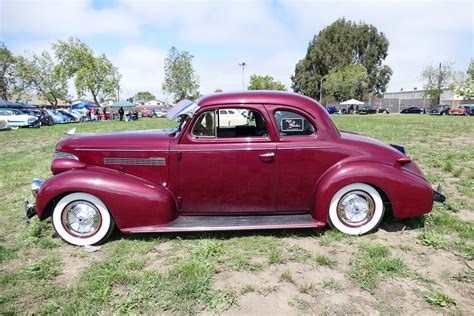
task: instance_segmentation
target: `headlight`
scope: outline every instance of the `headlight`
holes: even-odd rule
[[[75,155],[65,152],[59,151],[55,151],[53,159],[65,158],[67,159],[80,160]]]
[[[37,194],[38,191],[43,184],[44,182],[38,179],[33,179],[32,183],[31,184],[31,188],[33,196],[36,198]]]

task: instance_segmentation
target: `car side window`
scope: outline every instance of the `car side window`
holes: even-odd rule
[[[216,137],[215,115],[215,111],[208,111],[201,114],[196,121],[192,129],[192,135],[198,137]]]
[[[196,121],[192,129],[192,135],[195,137],[231,138],[242,137],[268,137],[268,130],[264,119],[260,112],[252,109],[238,109],[214,110],[205,112],[200,115]]]
[[[274,115],[277,126],[280,136],[302,136],[313,135],[316,131],[316,129],[312,123],[305,117],[297,113],[290,111],[275,111]]]

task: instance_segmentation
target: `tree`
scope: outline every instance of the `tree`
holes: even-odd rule
[[[215,89],[214,93],[218,93],[223,92],[223,89],[219,88],[218,88],[216,89]]]
[[[383,33],[378,31],[375,26],[364,23],[356,23],[343,19],[339,19],[318,33],[308,45],[306,56],[298,62],[295,68],[295,74],[291,77],[293,90],[314,98],[319,97],[321,79],[333,69],[341,69],[350,64],[360,64],[366,68],[368,79],[368,84],[367,89],[370,94],[379,94],[384,92],[392,74],[391,68],[382,64],[388,54],[389,42]]]
[[[454,73],[451,84],[449,85],[449,89],[454,91],[456,95],[463,97],[465,99],[474,99],[474,61],[472,59],[468,69],[466,72],[460,71]]]
[[[58,40],[53,46],[57,57],[69,76],[74,78],[74,83],[78,97],[81,97],[87,94],[91,95],[97,107],[102,103],[108,101],[115,100],[117,91],[118,91],[121,77],[118,70],[104,54],[95,56],[93,52],[86,44],[75,38],[70,38],[66,41]]]
[[[5,45],[3,42],[0,42],[0,98],[6,101],[15,97],[17,102],[24,96],[25,92],[27,93],[29,88],[27,83],[22,77],[18,75],[17,66],[17,59]]]
[[[135,101],[147,101],[154,100],[156,99],[155,95],[154,95],[148,91],[143,91],[145,92],[139,92],[133,97]]]
[[[192,63],[193,55],[186,51],[179,52],[175,47],[172,47],[168,53],[167,57],[165,59],[165,64],[164,68],[165,72],[165,78],[162,87],[163,91],[172,94],[176,102],[177,101],[188,98],[192,99],[199,95],[198,88],[199,90],[199,77],[195,73]]]
[[[17,57],[16,64],[16,75],[22,78],[27,86],[35,91],[38,96],[46,101],[55,108],[58,104],[58,100],[66,100],[69,98],[68,93],[68,83],[67,85],[68,76],[66,71],[62,65],[56,63],[48,52],[44,51],[39,55],[34,54],[31,58],[26,58],[22,56]]]
[[[279,81],[277,81],[271,76],[261,76],[255,74],[251,76],[250,81],[248,88],[248,90],[278,90],[285,91],[287,90],[286,86]]]
[[[367,71],[364,66],[357,64],[351,64],[339,70],[334,69],[330,71],[323,81],[323,88],[327,93],[327,94],[335,97],[337,101],[342,101],[354,98],[360,100],[364,95],[368,85],[368,76]]]
[[[449,63],[441,64],[440,62],[439,67],[428,66],[423,70],[421,74],[421,78],[425,81],[424,88],[426,94],[424,95],[436,100],[437,104],[441,103],[440,102],[440,98],[444,90],[448,88],[452,82],[453,72],[452,67],[453,63]]]

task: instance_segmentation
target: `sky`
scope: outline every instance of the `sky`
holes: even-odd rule
[[[193,64],[199,77],[201,94],[211,93],[218,88],[228,91],[242,90],[242,69],[238,64],[245,61],[245,86],[252,74],[272,76],[290,88],[292,75],[297,62],[305,56],[308,44],[318,32],[339,18],[372,24],[385,34],[390,43],[388,56],[384,62],[394,70],[387,91],[411,90],[416,86],[419,90],[424,86],[419,74],[425,66],[453,61],[455,70],[466,70],[474,52],[473,1],[306,1],[277,0],[269,1],[218,1],[84,0],[0,0],[0,40],[16,54],[28,55],[51,49],[50,45],[55,41],[73,36],[88,44],[96,53],[105,53],[118,68],[122,76],[121,87],[123,97],[133,96],[137,91],[150,91],[159,98],[167,99],[161,90],[164,74],[164,59],[171,46],[188,51],[194,56]]]

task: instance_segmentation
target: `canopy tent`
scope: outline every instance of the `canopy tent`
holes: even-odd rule
[[[19,102],[17,104],[16,102],[16,107],[19,108],[38,108],[36,107],[38,106],[25,103]]]
[[[115,103],[110,106],[112,108],[121,108],[119,107],[126,108],[131,108],[136,107],[135,105],[125,100],[122,100]]]
[[[17,107],[17,104],[13,102],[9,101],[0,100],[0,107],[5,107],[3,108],[8,107],[6,108],[11,107]]]
[[[366,103],[357,100],[355,99],[351,99],[340,103],[340,105],[363,105]]]
[[[94,106],[88,103],[82,102],[78,102],[80,103],[73,104],[71,105],[71,109],[81,109],[86,108],[88,109],[94,107]]]

